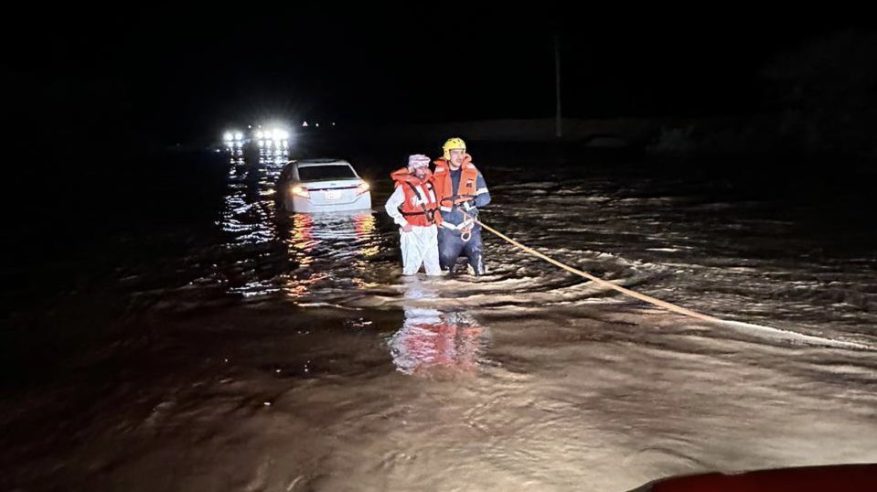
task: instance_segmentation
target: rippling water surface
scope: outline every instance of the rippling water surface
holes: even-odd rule
[[[219,213],[195,229],[177,228],[128,240],[123,247],[145,251],[122,259],[89,291],[60,296],[44,313],[55,331],[70,333],[95,324],[112,326],[40,383],[13,389],[2,405],[4,484],[25,489],[156,490],[628,490],[659,477],[704,471],[877,461],[877,359],[871,347],[877,347],[877,258],[873,222],[859,215],[822,220],[826,204],[790,196],[740,192],[725,180],[567,168],[546,171],[532,163],[483,165],[494,200],[481,219],[518,240],[564,262],[621,285],[706,313],[767,328],[741,329],[683,318],[623,297],[575,277],[486,234],[486,277],[401,278],[397,231],[380,207],[390,190],[386,182],[375,182],[375,211],[326,215],[278,215],[274,203],[276,168],[230,167]],[[27,316],[12,319],[18,334]]]

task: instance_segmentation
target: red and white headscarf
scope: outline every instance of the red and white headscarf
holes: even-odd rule
[[[408,161],[408,168],[413,170],[414,169],[425,167],[428,167],[431,160],[428,156],[421,154],[415,154],[409,156]]]

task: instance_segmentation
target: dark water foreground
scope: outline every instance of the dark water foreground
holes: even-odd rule
[[[877,242],[864,188],[848,180],[797,181],[738,177],[726,163],[723,172],[664,172],[646,163],[595,165],[588,156],[530,154],[485,148],[483,168],[496,201],[482,218],[504,232],[557,258],[628,287],[711,314],[758,325],[748,330],[711,326],[654,309],[597,288],[487,236],[489,276],[402,280],[394,227],[379,211],[390,187],[375,179],[375,213],[321,216],[276,216],[273,201],[275,168],[248,169],[209,159],[144,172],[150,184],[127,185],[147,197],[117,205],[130,195],[117,189],[75,201],[72,210],[52,209],[37,231],[19,219],[6,241],[17,247],[19,260],[4,266],[9,314],[3,331],[3,400],[0,404],[0,486],[7,490],[627,490],[660,477],[694,472],[877,461],[877,359],[874,351],[849,349],[845,342],[877,347]],[[365,175],[382,179],[389,167],[364,155]]]

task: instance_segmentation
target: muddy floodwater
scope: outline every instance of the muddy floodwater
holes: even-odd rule
[[[640,167],[594,167],[568,159],[556,167],[494,151],[491,162],[479,162],[494,200],[480,218],[504,233],[559,260],[626,287],[718,317],[748,323],[747,327],[708,324],[645,305],[565,272],[485,233],[486,277],[402,278],[397,230],[381,208],[390,191],[388,164],[372,169],[374,210],[348,214],[290,215],[276,212],[274,183],[281,167],[240,165],[220,160],[222,185],[178,207],[185,221],[169,223],[139,216],[137,230],[108,233],[85,261],[45,260],[35,276],[7,270],[19,291],[4,323],[4,382],[0,416],[0,487],[4,490],[222,490],[261,491],[427,490],[570,490],[625,491],[662,477],[708,471],[733,471],[790,466],[877,462],[877,226],[867,212],[868,195],[854,184],[818,183],[758,189],[706,174],[664,174]],[[180,190],[150,197],[167,215]],[[46,241],[65,241],[65,236],[45,234]]]

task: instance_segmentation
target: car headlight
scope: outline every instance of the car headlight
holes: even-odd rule
[[[292,194],[301,197],[305,198],[309,198],[309,193],[307,189],[299,185],[294,185],[291,189]]]

